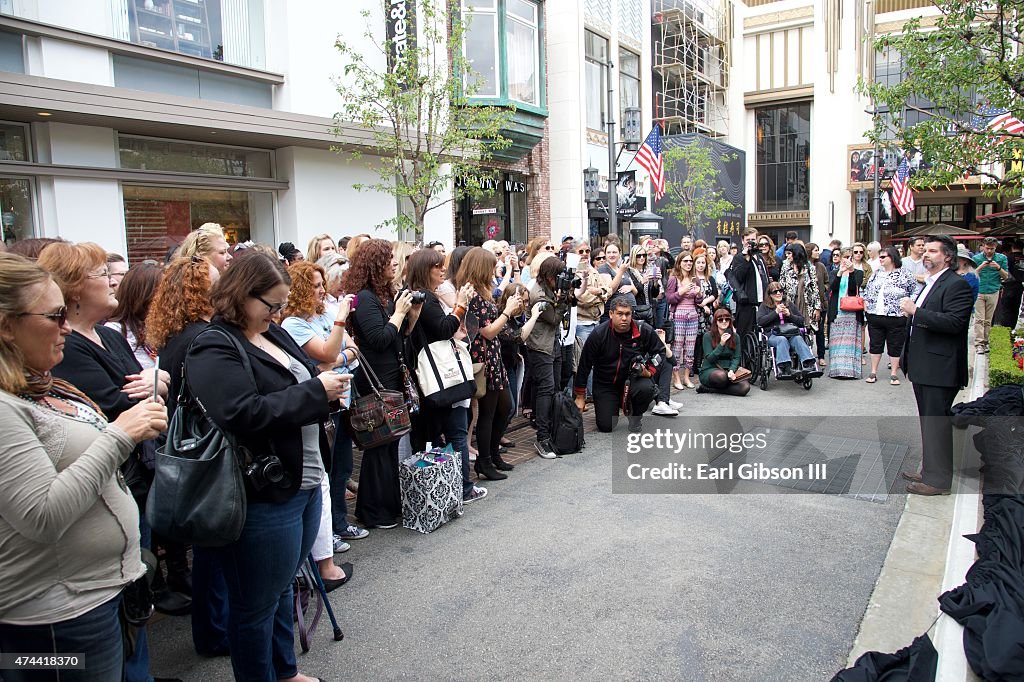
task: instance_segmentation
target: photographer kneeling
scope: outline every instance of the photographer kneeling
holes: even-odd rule
[[[621,404],[629,419],[630,432],[639,432],[642,416],[658,396],[657,372],[671,371],[666,361],[664,344],[649,324],[633,322],[632,306],[626,296],[614,296],[609,305],[609,320],[597,326],[584,344],[575,381],[575,403],[582,413],[586,409],[585,394],[588,373],[593,369],[593,398],[597,426],[600,432],[610,432],[614,427]]]
[[[528,350],[527,361],[534,392],[534,412],[537,430],[536,449],[541,458],[552,459],[556,457],[550,442],[550,424],[552,398],[556,389],[556,378],[561,373],[561,323],[569,304],[569,296],[572,286],[572,278],[566,276],[564,263],[557,258],[549,257],[542,261],[537,271],[536,288],[531,295],[531,308],[540,306],[540,315],[533,329],[525,341]]]

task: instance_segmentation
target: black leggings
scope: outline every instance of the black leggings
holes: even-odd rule
[[[715,369],[710,372],[707,382],[702,382],[706,390],[740,397],[746,396],[751,388],[749,381],[744,380],[735,383],[731,382],[726,371],[721,369]]]
[[[478,460],[491,461],[497,456],[500,443],[511,416],[512,404],[510,389],[506,387],[500,390],[488,390],[484,397],[477,399],[478,413],[476,428],[476,433],[478,456]]]

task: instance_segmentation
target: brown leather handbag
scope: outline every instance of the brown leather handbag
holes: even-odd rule
[[[410,414],[403,392],[384,389],[383,385],[363,355],[357,351],[361,371],[365,372],[371,391],[368,395],[359,396],[353,383],[353,400],[347,412],[346,422],[356,444],[362,450],[376,448],[398,440],[411,430]]]

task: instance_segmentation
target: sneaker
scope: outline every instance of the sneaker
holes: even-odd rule
[[[369,533],[366,529],[351,524],[335,535],[336,538],[340,538],[345,540],[362,539],[368,537]]]
[[[679,412],[668,404],[664,402],[658,402],[652,410],[652,414],[660,416],[678,416]]]
[[[667,403],[671,408],[678,410],[682,409],[684,406],[683,404],[676,401],[670,399]],[[697,388],[700,388],[699,384]]]
[[[549,441],[542,441],[538,439],[535,443],[535,449],[540,457],[546,459],[552,459],[557,458],[557,456],[552,449]]]
[[[347,542],[338,534],[333,534],[333,551],[336,553],[341,553],[349,551],[351,549],[351,545]]]
[[[397,527],[399,523],[395,522],[388,524],[379,524],[373,527],[375,528],[380,529],[392,529]]]
[[[463,503],[468,504],[480,500],[487,496],[488,492],[486,488],[474,485],[470,494],[464,496]]]

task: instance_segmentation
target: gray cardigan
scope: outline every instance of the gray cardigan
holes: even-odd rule
[[[136,445],[122,430],[107,424],[102,433],[95,426],[61,415],[0,390],[0,443],[4,443],[0,467],[0,565],[0,623],[8,612],[60,585],[73,595],[86,595],[82,604],[61,605],[61,614],[89,611],[98,592],[108,589],[112,594],[144,573],[139,542],[139,518],[137,505],[115,476],[117,469]],[[40,624],[50,622],[41,614]]]

